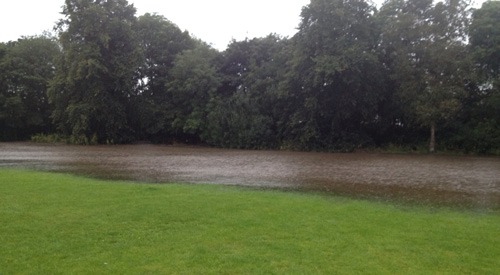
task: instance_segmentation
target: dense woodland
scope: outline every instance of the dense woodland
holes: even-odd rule
[[[25,140],[39,134],[63,137],[66,141],[79,144],[148,142],[161,143],[186,142],[233,148],[341,151],[392,146],[409,148],[426,146],[429,150],[449,150],[500,154],[500,1],[489,1],[476,10],[465,0],[435,2],[428,0],[388,0],[377,10],[372,3],[361,0],[312,0],[302,10],[297,35],[290,37],[270,36],[231,42],[226,50],[221,52],[184,32],[166,18],[156,14],[137,16],[135,8],[125,0],[66,0],[56,35],[40,35],[0,44],[0,140]]]

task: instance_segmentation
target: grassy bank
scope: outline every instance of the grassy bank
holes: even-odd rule
[[[129,273],[303,273],[419,273],[459,273],[498,274],[500,270],[500,212],[481,213],[442,209],[402,206],[332,197],[274,191],[256,191],[231,187],[207,185],[157,185],[102,181],[66,175],[0,169],[0,274],[30,273],[41,274],[74,273],[78,274]]]

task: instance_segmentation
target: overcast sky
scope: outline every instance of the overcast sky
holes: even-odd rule
[[[192,35],[212,45],[222,51],[232,39],[241,40],[246,38],[261,37],[271,33],[275,33],[285,36],[292,36],[295,32],[300,20],[301,8],[308,4],[311,0],[129,0],[137,9],[137,15],[141,15],[147,12],[160,14],[179,26],[183,30],[187,30]],[[61,13],[64,0],[2,0],[0,7],[0,42],[6,42],[12,40],[16,40],[22,36],[41,34],[45,30],[52,30],[56,21],[62,17]],[[376,3],[384,0],[375,0]]]
[[[241,40],[247,37],[251,38],[265,36],[270,33],[277,33],[287,37],[295,34],[300,18],[301,8],[309,3],[309,0],[180,0],[129,0],[137,9],[137,15],[141,15],[147,12],[161,14],[184,30],[188,30],[190,34],[208,43],[221,50],[225,49],[231,39]],[[6,42],[12,40],[16,40],[22,36],[40,34],[45,30],[51,30],[58,19],[62,18],[61,12],[65,0],[5,0],[0,7],[0,42]]]

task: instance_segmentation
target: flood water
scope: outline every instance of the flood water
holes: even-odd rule
[[[279,188],[303,191],[318,191],[332,194],[424,203],[500,209],[500,158],[493,157],[387,154],[367,153],[340,154],[301,152],[232,150],[198,147],[151,145],[79,146],[25,143],[0,143],[0,167],[17,167],[38,170],[67,172],[88,176],[107,179],[118,179],[162,183],[171,182],[206,183],[247,186],[262,188]]]

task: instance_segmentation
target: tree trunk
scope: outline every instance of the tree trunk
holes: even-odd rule
[[[430,153],[434,153],[435,151],[435,134],[436,126],[435,122],[433,122],[431,123],[430,134],[429,151]]]

